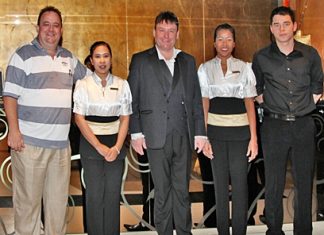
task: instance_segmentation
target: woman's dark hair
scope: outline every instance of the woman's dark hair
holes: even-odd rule
[[[221,24],[217,26],[214,32],[214,41],[215,43],[218,31],[222,30],[226,29],[224,30],[228,30],[232,33],[234,42],[235,42],[235,31],[234,27],[227,23],[223,23],[225,24]]]
[[[93,72],[94,70],[93,66],[90,59],[91,57],[89,54],[84,60],[84,65]]]
[[[110,46],[107,42],[103,41],[97,41],[93,43],[90,48],[90,55],[92,58],[95,49],[99,46],[106,46],[108,48],[111,58],[112,56],[112,51]]]
[[[110,46],[107,42],[103,41],[97,41],[93,43],[90,48],[90,57],[92,57],[95,49],[99,46],[105,46],[107,47],[111,57],[112,57],[112,51]],[[112,65],[109,70],[111,74],[112,70]]]

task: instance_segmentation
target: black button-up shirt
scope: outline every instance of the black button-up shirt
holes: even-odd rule
[[[323,90],[323,74],[321,60],[319,55],[313,47],[294,41],[294,50],[288,55],[281,53],[275,42],[271,44],[267,47],[262,49],[254,55],[252,67],[256,77],[257,85],[256,84],[258,96],[259,95],[263,94],[264,106],[265,111],[281,114],[290,114],[298,116],[303,116],[313,111],[316,107],[313,98],[313,94],[322,94]]]

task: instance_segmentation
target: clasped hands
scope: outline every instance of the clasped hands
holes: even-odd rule
[[[103,156],[107,162],[111,162],[115,160],[116,160],[117,157],[119,153],[118,148],[115,146],[109,147],[103,144],[100,144],[100,145],[96,147],[96,151],[97,150],[99,154]]]

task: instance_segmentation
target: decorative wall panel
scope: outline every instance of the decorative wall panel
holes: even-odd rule
[[[113,53],[113,73],[122,77],[127,78],[129,62],[133,53],[151,47],[154,42],[152,34],[155,16],[162,10],[170,10],[176,13],[180,21],[180,37],[176,46],[194,55],[197,60],[197,66],[204,61],[214,56],[213,41],[213,34],[215,26],[220,23],[227,22],[233,24],[237,31],[237,41],[236,56],[246,60],[251,60],[253,54],[256,50],[269,42],[268,19],[271,9],[277,5],[277,0],[251,0],[247,1],[225,0],[116,0],[95,0],[91,1],[83,0],[50,0],[46,1],[38,0],[0,0],[0,66],[4,71],[10,57],[17,47],[32,40],[36,35],[36,23],[39,10],[47,5],[52,5],[60,9],[63,15],[64,26],[63,41],[63,46],[75,53],[82,62],[87,55],[90,45],[97,40],[104,40],[110,42]]]

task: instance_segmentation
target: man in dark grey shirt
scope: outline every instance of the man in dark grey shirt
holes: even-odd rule
[[[292,172],[295,188],[294,211],[294,235],[312,235],[312,185],[314,169],[314,136],[315,126],[310,114],[316,107],[316,103],[319,99],[323,91],[323,74],[321,60],[316,50],[312,47],[300,43],[294,40],[294,33],[297,28],[294,13],[289,7],[278,7],[272,11],[270,19],[270,29],[274,39],[273,43],[256,53],[253,60],[253,68],[257,81],[258,102],[263,105],[265,118],[261,131],[261,140],[264,153],[266,184],[265,210],[268,229],[266,235],[273,235],[284,234],[282,230],[283,217],[282,196],[284,191],[287,160],[290,159],[292,166]]]

